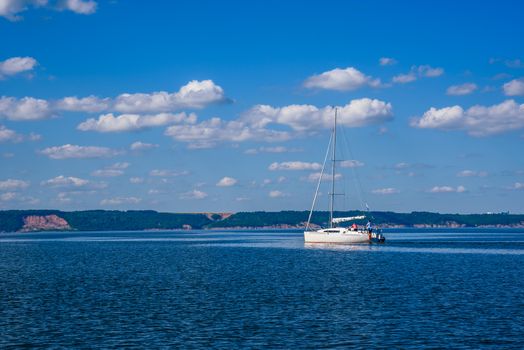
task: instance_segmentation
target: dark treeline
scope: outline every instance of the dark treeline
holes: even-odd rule
[[[254,228],[261,227],[302,227],[307,220],[309,212],[305,211],[255,212],[242,212],[236,213],[224,219],[218,214],[161,213],[154,211],[114,211],[96,210],[68,212],[55,210],[9,210],[0,212],[0,232],[13,232],[22,230],[25,218],[29,216],[40,216],[55,215],[65,220],[73,230],[84,231],[122,230],[179,229],[187,228],[200,229],[246,227]],[[524,214],[444,214],[425,212],[399,213],[391,212],[375,212],[347,211],[335,213],[335,217],[365,215],[366,219],[356,222],[364,225],[368,218],[378,225],[387,226],[403,226],[410,227],[419,225],[438,226],[448,226],[459,225],[468,227],[485,226],[524,226]],[[328,212],[315,212],[312,218],[312,223],[323,226],[328,222]]]

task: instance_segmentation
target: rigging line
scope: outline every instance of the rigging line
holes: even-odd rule
[[[359,197],[360,205],[361,209],[364,210],[364,203],[365,201],[367,206],[367,201],[364,200],[363,195],[363,189],[359,174],[356,170],[356,167],[351,167],[352,174],[354,184],[356,188],[358,197]],[[356,160],[354,156],[347,136],[345,132],[342,132],[343,139],[347,147],[351,160]]]
[[[318,193],[322,179],[324,173],[325,167],[329,153],[333,137],[333,134],[331,134],[328,145],[325,157],[320,175],[314,197],[311,209],[308,217],[308,221],[306,227],[306,231],[309,229],[310,223],[318,194]]]

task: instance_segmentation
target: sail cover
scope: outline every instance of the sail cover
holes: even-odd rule
[[[346,221],[358,220],[365,219],[365,216],[361,215],[363,216],[344,217],[340,218],[333,218],[332,222],[335,223],[348,222]]]

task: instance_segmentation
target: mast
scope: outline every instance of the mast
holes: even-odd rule
[[[335,185],[335,177],[336,155],[336,135],[337,113],[337,108],[335,108],[335,115],[333,129],[332,162],[332,185],[330,197],[330,214],[329,227],[333,229],[333,215],[334,207]]]

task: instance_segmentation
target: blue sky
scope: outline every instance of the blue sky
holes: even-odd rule
[[[150,209],[179,212],[309,209],[328,141],[334,105],[339,108],[341,132],[348,141],[350,152],[341,148],[337,187],[348,195],[337,200],[338,209],[361,209],[366,202],[374,210],[476,213],[506,211],[524,213],[524,56],[522,16],[524,5],[517,1],[484,2],[477,4],[448,1],[402,2],[378,1],[179,1],[175,2],[0,0],[0,208],[115,209]],[[322,187],[319,208],[327,209],[327,188]]]

